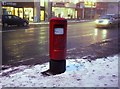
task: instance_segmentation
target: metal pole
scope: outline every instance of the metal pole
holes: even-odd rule
[[[82,15],[82,19],[84,19],[85,8],[83,7]]]
[[[41,9],[40,4],[40,0],[35,0],[34,4],[35,8],[34,6],[35,10],[34,13],[35,15],[35,19],[34,17],[35,22],[40,22],[40,15]]]
[[[52,2],[49,1],[48,4],[48,22],[52,16]]]
[[[91,11],[90,19],[92,19],[92,1],[91,4],[91,10],[90,13]]]

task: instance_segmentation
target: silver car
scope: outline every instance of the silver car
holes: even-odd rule
[[[107,14],[103,16],[102,16],[98,19],[95,20],[96,27],[110,27],[114,26],[118,23],[118,19],[114,18],[117,16],[114,14]]]

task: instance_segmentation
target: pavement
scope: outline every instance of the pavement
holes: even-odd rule
[[[60,89],[65,89],[64,87],[106,87],[104,88],[94,88],[95,89],[119,89],[116,87],[120,86],[118,84],[118,59],[120,56],[120,55],[113,55],[115,56],[110,56],[106,58],[99,58],[90,62],[89,63],[88,59],[79,58],[75,59],[66,59],[66,70],[65,72],[61,74],[45,76],[40,73],[49,69],[49,62],[32,66],[23,66],[13,67],[2,71],[1,69],[0,74],[0,80],[3,80],[1,81],[0,82],[0,88],[9,87],[16,89],[19,87],[45,87],[42,89],[46,89],[48,87],[54,88],[58,89],[58,87],[63,87],[63,88]],[[31,88],[34,89],[39,89],[37,88]],[[92,88],[90,88],[90,89],[94,89]],[[87,88],[83,88],[85,89]],[[113,88],[110,88],[111,87]]]
[[[40,22],[30,22],[29,25],[32,26],[40,26],[41,25],[42,26],[49,25],[49,22],[47,21],[44,21]],[[67,20],[68,22],[68,24],[72,24],[76,23],[85,22],[92,21],[90,20]]]
[[[29,22],[29,25],[30,27],[35,26],[43,26],[41,27],[48,26],[49,25],[49,21],[44,21],[40,22]],[[92,20],[67,20],[68,22],[68,24],[73,24],[75,23],[88,22]],[[0,23],[0,28],[2,25],[2,23]]]

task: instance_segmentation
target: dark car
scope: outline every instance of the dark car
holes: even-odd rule
[[[13,15],[2,15],[2,23],[4,27],[6,27],[10,25],[24,26],[28,26],[29,24],[29,22],[25,19],[23,19],[17,16]]]

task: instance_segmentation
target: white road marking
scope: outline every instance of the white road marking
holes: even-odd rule
[[[35,58],[31,58],[27,59],[18,61],[19,62],[23,62],[28,61],[33,59]]]
[[[35,28],[30,28],[26,29],[20,28],[23,30],[31,30],[43,28],[50,28],[48,27],[39,27],[41,28],[37,27]],[[0,31],[0,33],[5,32],[10,32],[17,31],[19,29],[15,30],[10,30]]]
[[[67,37],[70,38],[77,38],[81,37],[92,36],[94,34],[85,34],[85,35],[73,36]]]
[[[67,51],[71,51],[77,49],[75,48],[70,48],[72,49],[68,49]]]
[[[107,41],[111,41],[115,39],[118,39],[116,38],[110,38],[102,40],[103,42]]]
[[[12,32],[17,30],[8,30],[6,31],[0,31],[1,33],[4,32]]]

